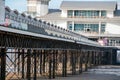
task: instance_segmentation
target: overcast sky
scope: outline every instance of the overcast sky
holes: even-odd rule
[[[12,9],[16,9],[20,12],[26,11],[27,6],[26,8],[27,0],[6,0],[6,6],[8,6]],[[52,9],[57,8],[59,9],[59,7],[62,1],[116,1],[120,2],[120,0],[51,0],[49,6],[49,8],[54,8]]]

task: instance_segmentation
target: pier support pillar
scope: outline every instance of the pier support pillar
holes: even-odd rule
[[[40,74],[42,74],[42,60],[43,62],[42,58],[43,54],[41,49],[39,52],[40,56],[39,54],[40,62]]]
[[[1,65],[0,63],[1,68],[0,73],[0,80],[7,80],[5,79],[6,77],[6,49],[5,48],[1,48],[0,51],[0,55],[1,61],[0,59]]]
[[[88,51],[86,51],[85,54],[85,71],[87,71],[88,67]]]
[[[75,75],[76,74],[76,70],[75,67],[76,69],[76,64],[75,55],[74,51],[71,51],[71,59],[72,71],[72,75]]]
[[[89,54],[90,65],[90,69],[92,66],[92,51],[90,51]]]
[[[101,65],[101,53],[103,52],[99,51],[98,58],[98,65]]]
[[[47,53],[45,49],[43,52],[43,69],[42,67],[43,73],[45,73],[45,61],[46,55]]]
[[[53,52],[53,78],[55,78],[55,73],[56,63],[55,65],[56,61],[56,57],[55,59],[57,52],[55,49]]]
[[[67,49],[64,54],[65,56],[65,78],[67,75],[67,52],[68,54]]]
[[[65,77],[67,76],[67,51],[62,51],[63,58],[62,65],[62,76]]]
[[[59,50],[56,51],[55,60],[56,60],[55,65],[55,69],[57,72],[58,69],[58,65],[57,67],[59,59],[58,57],[59,55],[58,54]]]
[[[21,49],[18,49],[18,65],[17,63],[18,69],[18,75],[20,72],[20,59],[21,53]],[[13,68],[16,68],[16,64],[15,67]],[[15,53],[16,55],[16,52]]]
[[[21,53],[22,57],[22,77],[24,80],[24,65],[25,61],[24,56],[25,52],[23,48],[22,51],[22,55]]]
[[[27,77],[27,80],[31,80],[31,50],[29,48],[27,51],[27,75],[26,73]]]
[[[93,64],[95,67],[96,63],[96,52],[94,50],[93,55]]]
[[[37,56],[36,50],[33,50],[34,60],[34,80],[36,80],[37,76],[37,72],[36,74],[37,70],[36,72],[37,68],[36,70],[37,66],[36,68],[37,64],[36,62],[37,60],[36,61],[37,57],[36,54]]]
[[[79,74],[82,73],[82,69],[83,57],[82,59],[83,55],[82,57],[82,51],[79,51],[80,58],[79,59]]]
[[[50,54],[48,54],[49,56],[49,79],[53,78],[52,77],[52,69],[51,71],[52,65],[52,54],[53,56],[52,51],[47,52]]]
[[[99,51],[97,51],[96,54],[96,66],[100,65],[99,64]]]

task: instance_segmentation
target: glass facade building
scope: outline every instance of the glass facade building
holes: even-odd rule
[[[74,31],[79,32],[79,31],[83,32],[96,33],[104,33],[105,31],[105,29],[106,23],[98,23],[100,22],[96,23],[91,23],[87,22],[89,23],[85,23],[77,22],[77,24],[74,20],[74,22],[72,21],[68,21],[68,29]],[[67,10],[67,14],[68,18],[81,18],[79,19],[86,18],[103,18],[107,17],[107,11],[103,10]]]

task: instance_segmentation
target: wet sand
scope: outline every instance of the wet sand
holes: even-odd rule
[[[120,66],[112,66],[108,65],[110,66],[99,66],[89,70],[86,72],[81,73],[83,74],[77,75],[69,75],[66,77],[57,77],[54,79],[50,79],[53,80],[120,80],[120,75],[115,75],[118,74],[119,74],[120,70]],[[40,80],[50,80],[48,79],[37,79]],[[103,70],[104,68],[104,72]]]
[[[57,77],[54,79],[37,79],[40,80],[120,80],[120,76],[118,76],[110,74],[101,74],[89,73],[85,72],[79,75],[69,75],[66,77]]]

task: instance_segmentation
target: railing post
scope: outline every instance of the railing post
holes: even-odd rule
[[[27,77],[27,80],[31,80],[31,70],[30,72],[31,68],[31,50],[29,48],[27,51],[27,75],[26,73]]]
[[[1,60],[1,70],[0,74],[1,72],[0,79],[1,80],[5,80],[6,78],[6,49],[5,48],[1,48],[0,52]]]

